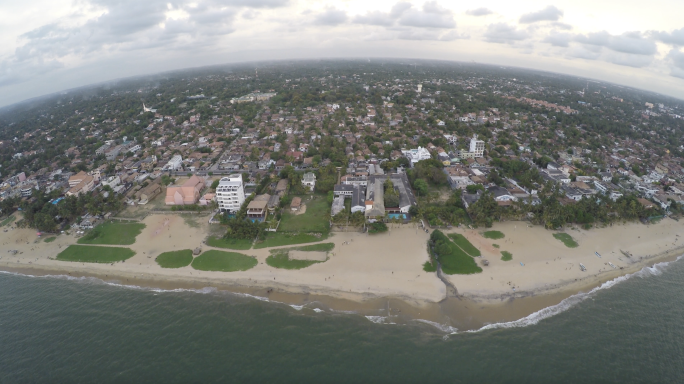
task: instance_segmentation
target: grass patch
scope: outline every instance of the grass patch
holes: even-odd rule
[[[11,215],[9,216],[0,222],[0,227],[5,226],[10,224],[16,220],[16,217],[13,215]]]
[[[45,244],[46,243],[50,243],[55,241],[56,239],[56,237],[54,236],[50,237],[48,237],[44,239]]]
[[[327,202],[325,197],[319,196],[315,196],[312,200],[308,200],[310,195],[301,196],[303,204],[306,204],[306,213],[297,215],[287,211],[283,213],[278,231],[287,232],[316,232],[327,233],[329,229],[328,214],[330,210],[330,206]]]
[[[436,272],[437,269],[436,264],[430,261],[426,261],[423,265],[423,269],[424,271],[429,273],[432,272]]]
[[[187,266],[193,261],[192,251],[188,249],[189,250],[181,250],[177,251],[165,252],[161,254],[155,259],[158,264],[163,268],[179,268]]]
[[[305,246],[270,250],[271,254],[288,252],[293,250],[311,252],[329,252],[333,250],[336,244],[333,243],[322,243],[318,244],[314,244]]]
[[[578,247],[579,244],[568,234],[564,233],[555,233],[557,234],[553,234],[554,238],[555,238],[563,242],[566,246],[570,248],[574,248]]]
[[[134,251],[128,248],[112,247],[102,247],[79,245],[71,245],[57,255],[57,260],[66,261],[82,262],[101,263],[111,263],[128,259],[135,255]]]
[[[206,244],[213,247],[230,249],[237,250],[247,250],[251,248],[253,241],[248,239],[228,239],[221,237],[209,236],[206,241]]]
[[[224,272],[245,271],[250,269],[257,265],[257,258],[238,253],[213,250],[209,250],[194,259],[191,264],[194,269],[204,271],[220,271]]]
[[[442,264],[442,271],[446,274],[472,274],[482,272],[482,269],[478,266],[473,258],[466,253],[458,246],[439,230],[435,230],[431,235],[431,240],[435,246],[431,250],[433,256]]]
[[[115,245],[130,245],[134,243],[136,238],[142,231],[145,227],[145,224],[141,223],[108,222],[99,225],[90,231],[76,242],[79,244],[92,244]]]
[[[321,263],[323,261],[309,260],[302,260],[290,259],[288,253],[286,252],[284,253],[278,253],[267,257],[266,262],[269,266],[276,268],[285,269],[302,269],[317,263]]]
[[[258,242],[254,245],[254,249],[266,248],[271,247],[316,242],[324,240],[328,237],[328,233],[324,233],[319,237],[307,234],[297,234],[282,232],[269,232],[263,241]]]
[[[514,256],[509,252],[505,251],[501,251],[502,256],[501,259],[501,260],[505,261],[509,261],[512,260],[512,256]]]
[[[481,255],[480,251],[475,247],[461,234],[449,234],[448,236],[464,251],[471,256],[476,257]]]
[[[490,239],[498,240],[499,239],[503,239],[505,236],[503,232],[493,230],[491,231],[487,231],[483,233],[483,237]]]
[[[383,233],[388,231],[388,229],[387,225],[383,222],[377,222],[370,224],[368,227],[368,233],[370,234]]]
[[[492,244],[492,246],[498,249],[499,247],[500,249],[500,245],[496,244]]]
[[[289,258],[289,252],[292,251],[319,252],[331,252],[334,248],[334,243],[321,243],[319,244],[314,244],[306,246],[270,250],[271,255],[266,259],[266,263],[270,266],[275,268],[290,269],[301,269],[317,263],[320,263],[324,261],[310,260],[298,260]]]

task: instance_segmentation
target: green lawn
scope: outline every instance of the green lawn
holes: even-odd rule
[[[469,255],[474,257],[481,256],[480,250],[475,247],[461,234],[449,234],[448,236]]]
[[[436,243],[433,252],[433,256],[442,264],[442,271],[446,274],[470,274],[483,272],[474,259],[465,252],[439,230],[435,230],[431,235],[431,239]]]
[[[136,238],[142,231],[145,227],[145,224],[139,223],[108,222],[100,225],[91,230],[84,236],[77,241],[78,244],[93,244],[116,245],[130,245],[134,243]]]
[[[197,270],[208,271],[220,271],[224,272],[245,271],[250,269],[257,265],[257,258],[238,253],[214,250],[210,250],[203,253],[192,261],[192,267]]]
[[[82,262],[103,263],[111,263],[128,259],[135,255],[134,251],[128,248],[112,247],[103,247],[79,245],[71,245],[57,255],[57,260]]]
[[[296,215],[287,210],[283,213],[278,232],[314,232],[327,233],[329,230],[328,214],[330,210],[330,206],[327,202],[325,197],[321,196],[315,196],[313,200],[308,200],[310,195],[301,196],[303,204],[306,204],[306,211],[304,214]]]
[[[509,261],[512,260],[512,256],[514,256],[509,252],[505,251],[501,251],[502,256],[501,259],[501,260],[505,261]]]
[[[500,245],[498,244],[492,244],[492,246],[498,249],[499,247],[500,249]]]
[[[50,237],[48,237],[44,239],[45,244],[46,243],[50,243],[56,240],[56,237],[54,236]]]
[[[321,237],[305,234],[296,234],[284,232],[268,232],[264,240],[255,244],[254,249],[266,248],[271,247],[316,242],[324,240],[329,236],[325,232]]]
[[[249,239],[228,239],[221,237],[209,236],[206,241],[206,244],[213,247],[223,248],[237,250],[246,250],[251,249],[253,241]]]
[[[155,259],[158,264],[163,268],[179,268],[187,266],[193,261],[193,256],[191,250],[187,249],[188,250],[183,250],[167,252],[161,254]]]
[[[267,257],[266,262],[269,266],[276,268],[285,269],[302,269],[317,263],[321,263],[323,261],[307,260],[303,260],[289,259],[288,253],[278,253]]]
[[[496,240],[504,238],[505,236],[502,232],[493,230],[491,231],[487,231],[483,233],[483,237]]]
[[[435,264],[429,261],[426,261],[423,265],[423,270],[426,272],[436,272],[436,268],[437,269]]]
[[[13,215],[11,215],[9,216],[0,222],[0,227],[5,226],[10,224],[16,220],[16,217]]]
[[[566,246],[570,248],[574,248],[578,247],[579,244],[568,234],[564,233],[557,233],[552,235],[559,240],[563,242]]]

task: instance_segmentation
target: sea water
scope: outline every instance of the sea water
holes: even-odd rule
[[[628,277],[621,277],[587,293],[576,295],[561,303],[514,322],[488,325],[476,331],[463,332],[426,321],[394,324],[391,318],[342,313],[309,306],[287,306],[260,298],[207,289],[163,291],[108,284],[94,278],[37,277],[0,273],[0,382],[165,382],[412,382],[566,382],[684,382],[684,260],[649,267]]]

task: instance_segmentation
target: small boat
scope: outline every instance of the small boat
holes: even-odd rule
[[[595,252],[596,256],[599,256],[597,257],[601,258],[601,255],[597,252]]]
[[[520,264],[521,266],[525,266],[524,265],[521,261]]]
[[[579,265],[582,271],[586,271],[586,267],[581,263]]]
[[[608,263],[612,268],[617,269],[617,268],[613,263],[609,262]]]

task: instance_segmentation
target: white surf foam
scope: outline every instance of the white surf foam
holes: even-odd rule
[[[388,318],[389,317],[379,316],[365,316],[367,319],[374,323],[379,324],[385,324],[385,323]]]
[[[509,322],[489,324],[482,327],[476,330],[470,330],[465,332],[473,333],[491,329],[525,327],[538,324],[541,320],[552,317],[569,309],[587,299],[592,297],[599,291],[610,288],[618,284],[626,281],[634,277],[644,278],[650,276],[656,276],[661,275],[672,262],[657,263],[650,267],[645,267],[634,273],[618,277],[612,280],[608,281],[586,293],[582,292],[569,297],[565,299],[558,304],[545,308],[521,319]],[[675,261],[682,259],[684,255],[678,257]]]
[[[444,332],[454,334],[458,332],[457,328],[444,324],[439,324],[439,323],[423,319],[416,319],[415,321],[430,325]]]

